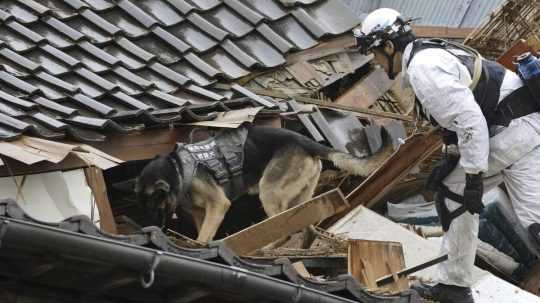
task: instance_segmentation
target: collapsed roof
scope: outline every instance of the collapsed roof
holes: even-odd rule
[[[67,138],[90,141],[102,140],[106,132],[128,132],[157,125],[213,119],[215,112],[253,105],[252,102],[230,100],[236,94],[242,96],[248,94],[241,87],[231,90],[217,90],[214,85],[218,82],[230,82],[257,70],[272,68],[285,63],[285,58],[289,53],[315,46],[320,39],[348,31],[360,21],[338,1],[323,0],[303,1],[290,1],[142,0],[138,1],[80,0],[7,0],[0,3],[0,139],[10,140],[24,133],[51,139]]]

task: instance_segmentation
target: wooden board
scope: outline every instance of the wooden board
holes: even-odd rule
[[[371,207],[393,188],[397,184],[417,165],[441,147],[441,143],[440,138],[435,131],[431,131],[430,133],[418,134],[408,138],[404,144],[374,172],[347,196],[350,205],[348,210],[337,214],[323,223],[322,227],[328,227],[347,214],[351,210],[360,205]]]
[[[377,101],[377,99],[392,87],[393,83],[388,77],[382,68],[377,68],[361,79],[344,93],[335,100],[335,103],[343,105],[366,109]]]
[[[393,292],[399,292],[409,288],[407,277],[398,277],[397,273],[405,268],[405,263],[402,244],[397,242],[380,241],[360,240],[352,239],[348,241],[348,272],[362,284],[371,289],[377,289],[377,279],[392,274],[395,278],[394,282],[384,286],[384,288]]]
[[[430,26],[421,26],[415,25],[417,26],[412,26],[413,31],[417,37],[422,38],[432,38],[453,39],[464,39],[473,32],[474,28],[454,28],[450,27]]]
[[[95,201],[97,205],[100,217],[100,228],[104,231],[109,233],[116,234],[117,230],[109,200],[107,195],[107,191],[104,179],[102,170],[96,167],[89,167],[84,169],[88,185],[92,190],[94,197]]]
[[[316,105],[323,108],[329,108],[351,112],[362,118],[371,118],[378,117],[394,119],[403,121],[414,122],[414,118],[410,116],[388,112],[355,107],[346,105],[338,104],[334,102],[328,102],[313,98],[305,97],[297,95],[289,95],[277,90],[251,89],[256,94],[278,98],[287,99],[292,97],[298,102]]]
[[[518,42],[511,47],[503,54],[496,61],[503,65],[507,68],[515,72],[516,71],[516,67],[513,63],[514,59],[514,57],[526,52],[532,51],[532,47],[528,45],[525,41],[526,40],[519,40]]]
[[[310,225],[315,224],[341,211],[347,209],[348,203],[339,189],[335,189],[315,197],[299,205],[274,216],[223,239],[227,246],[238,255],[245,255],[254,251],[282,238],[300,231]]]

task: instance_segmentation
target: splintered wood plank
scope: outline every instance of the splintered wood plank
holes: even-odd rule
[[[408,138],[405,143],[400,146],[398,150],[391,155],[387,160],[356,188],[345,197],[350,202],[350,206],[348,210],[337,214],[325,221],[321,226],[328,227],[337,221],[359,205],[363,205],[368,207],[372,207],[410,172],[410,170],[428,157],[434,152],[440,149],[442,143],[439,136],[435,130],[433,130],[427,133],[417,134]]]
[[[238,255],[245,255],[265,246],[284,237],[300,231],[310,225],[315,224],[335,214],[348,208],[348,203],[339,189],[334,189],[292,208],[236,233],[228,237],[223,240],[226,245]]]
[[[107,194],[106,184],[104,179],[102,170],[96,167],[89,167],[84,169],[88,185],[92,190],[93,195],[98,208],[98,210],[100,217],[100,226],[101,230],[109,233],[116,234],[117,232],[116,223],[115,223],[113,214]]]
[[[397,242],[361,240],[353,239],[348,241],[348,269],[350,274],[354,277],[362,284],[366,286],[370,289],[378,289],[376,280],[389,274],[395,276],[395,281],[385,286],[385,288],[393,292],[397,292],[409,289],[408,280],[404,277],[399,278],[396,273],[406,267],[405,263],[402,244]]]
[[[343,105],[366,109],[374,103],[387,91],[392,87],[393,81],[390,80],[382,68],[376,68],[365,77],[361,79],[343,94],[336,99],[335,103]]]

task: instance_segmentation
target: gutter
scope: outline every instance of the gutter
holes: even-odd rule
[[[240,291],[247,296],[263,297],[279,302],[309,303],[314,302],[322,303],[357,302],[292,283],[242,269],[237,267],[224,265],[138,246],[88,235],[76,233],[48,226],[12,219],[4,219],[0,220],[0,248],[4,249],[12,247],[27,247],[36,252],[46,252],[61,255],[70,255],[79,258],[107,263],[140,273],[141,285],[145,288],[151,288],[154,280],[166,277],[171,280],[184,281],[204,284],[234,292]],[[381,303],[387,300],[376,300]]]

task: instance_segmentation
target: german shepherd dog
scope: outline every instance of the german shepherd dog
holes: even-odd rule
[[[322,167],[320,159],[329,160],[338,168],[355,175],[366,176],[374,170],[373,163],[378,161],[370,161],[352,156],[346,153],[340,152],[318,143],[298,133],[285,129],[257,126],[248,126],[248,132],[244,147],[244,158],[242,176],[247,189],[242,194],[258,194],[265,212],[270,217],[310,199],[314,193]],[[188,190],[190,195],[189,207],[182,209],[192,215],[198,232],[198,241],[205,243],[213,239],[231,204],[223,188],[205,168],[197,169],[189,188],[182,189],[182,175],[173,165],[174,152],[168,155],[157,157],[146,165],[137,179],[135,192],[146,213],[153,225],[164,227],[167,221],[186,201],[178,201],[187,195],[180,190]]]

